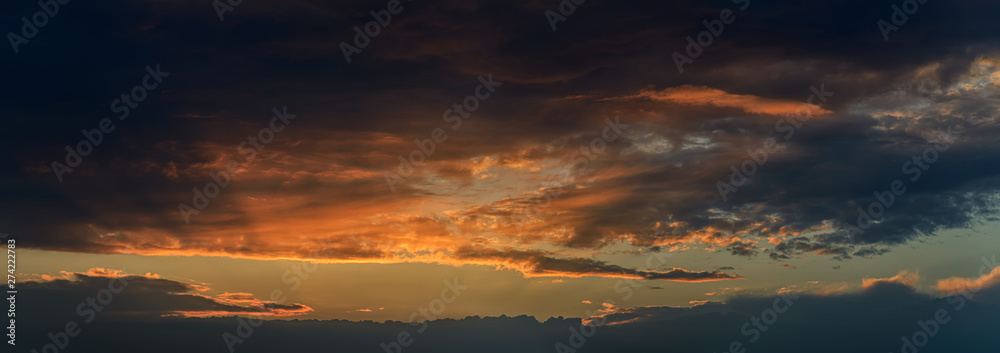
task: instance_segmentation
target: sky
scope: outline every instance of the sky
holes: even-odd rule
[[[965,351],[997,346],[991,328],[1000,309],[1000,270],[995,270],[999,231],[1000,27],[993,18],[1000,4],[989,1],[774,1],[752,0],[651,2],[565,1],[212,1],[42,2],[0,4],[10,49],[3,52],[4,153],[0,159],[0,232],[15,260],[11,332],[3,349],[20,352],[151,350],[204,352],[339,351],[457,351],[592,352],[667,349],[680,352],[801,351]]]

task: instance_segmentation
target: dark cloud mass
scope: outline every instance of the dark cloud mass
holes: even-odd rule
[[[539,251],[520,251],[514,250],[502,251],[491,249],[482,249],[462,248],[454,257],[459,260],[486,260],[500,262],[509,262],[511,267],[522,268],[522,272],[529,276],[575,276],[598,275],[638,279],[661,280],[684,282],[700,282],[737,279],[744,278],[738,275],[731,275],[718,271],[708,271],[694,272],[679,268],[675,268],[669,271],[641,271],[608,264],[602,261],[583,258],[559,259],[550,257]]]
[[[544,13],[559,6],[555,1],[410,1],[348,65],[340,48],[385,3],[302,1],[241,3],[221,20],[207,1],[151,1],[69,3],[17,53],[5,52],[5,84],[0,101],[7,110],[0,173],[4,187],[2,220],[29,248],[92,253],[211,255],[257,258],[308,258],[309,249],[284,240],[329,239],[327,261],[517,263],[526,275],[555,273],[693,281],[736,278],[725,273],[692,271],[650,272],[568,255],[574,251],[603,249],[611,245],[678,250],[695,243],[742,256],[784,261],[808,252],[846,259],[882,255],[895,246],[948,229],[964,228],[996,219],[1000,148],[997,143],[1000,72],[995,1],[927,2],[886,42],[875,23],[892,15],[891,1],[751,1],[745,11],[732,1],[628,2],[585,2],[553,32]],[[735,9],[736,19],[680,74],[671,56],[723,9]],[[60,182],[52,162],[66,163],[65,146],[78,143],[105,118],[111,118],[116,128]],[[233,160],[239,161],[239,175],[187,223],[179,204],[194,204],[197,192]],[[399,156],[408,156],[439,127],[448,135],[420,165],[390,191],[386,172],[399,172]],[[275,106],[297,116],[249,161],[240,145],[271,122]],[[142,82],[150,66],[170,74],[121,120],[113,102]],[[500,83],[459,128],[441,116],[489,79]],[[847,231],[896,179],[906,187],[864,233]],[[743,184],[722,196],[719,187],[769,140],[779,142]],[[0,19],[13,31],[21,17],[38,11],[36,3],[4,3]],[[603,143],[602,153],[582,160],[577,151],[602,136],[618,117],[620,136]],[[939,131],[953,131],[953,140],[926,165],[907,164],[941,143]],[[793,129],[787,119],[801,108],[814,114]],[[486,249],[472,257],[466,250],[474,247]]]
[[[292,316],[310,311],[310,307],[297,303],[279,303],[269,300],[258,299],[247,293],[224,293],[214,296],[199,294],[209,288],[199,285],[183,283],[151,276],[99,273],[92,271],[85,273],[66,273],[66,277],[44,281],[26,282],[20,286],[27,294],[18,298],[25,298],[31,310],[21,312],[42,313],[46,305],[56,305],[58,310],[47,313],[44,320],[58,321],[59,319],[92,321],[98,317],[116,320],[149,319],[174,316],[212,316],[237,315]],[[43,321],[41,317],[26,317],[27,322]]]
[[[414,352],[553,352],[559,342],[578,351],[601,352],[666,350],[678,352],[714,352],[727,350],[732,341],[741,342],[747,350],[781,353],[807,350],[814,352],[882,351],[897,352],[903,343],[900,337],[911,337],[921,329],[918,323],[932,320],[940,310],[948,316],[920,352],[977,351],[1000,344],[994,334],[996,316],[1000,313],[1000,288],[994,280],[990,286],[955,297],[935,298],[917,293],[910,287],[894,283],[880,283],[860,292],[829,295],[783,294],[770,297],[736,297],[725,303],[710,302],[690,308],[664,307],[619,308],[607,305],[593,321],[604,326],[586,329],[589,337],[569,341],[573,331],[580,332],[581,318],[479,317],[428,321],[424,332],[417,332],[425,323],[294,320],[270,320],[259,324],[235,349],[241,352],[268,352],[292,350],[305,352],[352,351],[379,351],[379,343],[390,344],[404,331],[412,334],[413,342],[404,350]],[[142,350],[153,352],[205,352],[226,351],[225,332],[235,335],[240,322],[232,317],[196,318],[157,318],[162,310],[186,310],[192,307],[182,301],[164,302],[162,296],[171,296],[186,285],[164,280],[135,280],[134,284],[117,296],[97,320],[83,325],[84,334],[72,339],[69,352]],[[22,293],[24,312],[39,312],[55,296],[66,297],[60,303],[78,302],[106,287],[107,277],[78,276],[76,281],[63,280],[28,286]],[[34,334],[22,336],[19,346],[39,347],[49,342],[43,333],[61,329],[67,319],[82,322],[84,317],[28,317],[20,328]],[[761,331],[753,322],[760,324],[765,311],[776,306],[784,310]],[[198,304],[207,311],[217,309]],[[150,302],[159,302],[158,307],[150,307]]]

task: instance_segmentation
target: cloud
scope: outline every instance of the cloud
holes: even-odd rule
[[[920,275],[916,272],[912,272],[905,270],[903,270],[892,277],[886,278],[866,278],[862,280],[862,288],[867,289],[886,283],[894,283],[910,287],[915,289],[920,279]]]
[[[660,90],[650,89],[644,89],[632,95],[622,97],[616,99],[644,99],[686,105],[705,105],[723,108],[736,108],[751,114],[780,115],[787,115],[798,114],[820,116],[830,114],[831,111],[820,108],[813,104],[788,100],[769,99],[750,95],[732,94],[718,89],[702,86],[683,85]]]
[[[985,287],[990,287],[1000,283],[1000,267],[995,267],[990,271],[983,274],[978,278],[970,279],[958,277],[953,277],[946,279],[939,280],[936,285],[937,292],[947,295],[956,295],[960,293],[976,292]]]
[[[29,305],[39,305],[43,303],[58,303],[56,307],[83,302],[86,297],[95,297],[103,290],[121,288],[101,311],[100,317],[133,318],[139,317],[148,319],[175,316],[186,317],[208,317],[241,315],[245,316],[284,317],[300,315],[311,312],[312,308],[299,303],[285,304],[255,298],[251,293],[223,293],[213,296],[199,294],[210,289],[201,285],[184,283],[166,279],[154,274],[140,275],[129,274],[123,271],[99,268],[93,268],[85,272],[63,272],[64,277],[29,281],[20,285],[21,291],[27,294]],[[74,312],[72,307],[68,307],[66,312]]]
[[[311,259],[308,243],[330,239],[322,261],[375,263],[419,261],[464,265],[457,259],[413,254],[450,254],[488,240],[494,249],[573,251],[623,245],[636,250],[660,246],[675,251],[724,250],[732,255],[788,261],[809,252],[844,259],[881,255],[894,246],[950,229],[969,227],[996,218],[1000,166],[986,162],[1000,157],[994,142],[998,127],[996,37],[1000,24],[982,16],[1000,11],[1000,3],[970,0],[908,25],[886,44],[871,24],[886,16],[886,6],[858,0],[803,5],[784,0],[748,13],[681,75],[670,62],[671,52],[684,48],[686,37],[702,30],[703,4],[691,1],[666,4],[603,4],[597,12],[582,6],[565,25],[575,29],[550,33],[543,22],[510,20],[539,17],[545,7],[531,1],[490,4],[447,1],[409,7],[349,66],[335,43],[351,39],[354,26],[370,21],[369,3],[301,1],[240,9],[222,24],[195,2],[138,1],[123,7],[100,4],[78,11],[80,18],[119,18],[106,26],[84,26],[49,37],[59,45],[33,46],[22,55],[10,55],[9,81],[33,84],[3,88],[0,100],[12,122],[0,170],[10,191],[2,200],[11,234],[32,234],[31,249],[108,254],[219,256],[261,259]],[[50,166],[103,117],[116,116],[105,105],[142,78],[144,66],[159,62],[172,75],[77,167],[60,184]],[[911,177],[900,172],[901,164],[927,149],[933,132],[951,127],[963,137],[899,197],[878,223],[851,240],[843,229],[892,181]],[[194,202],[193,188],[205,186],[231,159],[243,162],[242,172],[187,225],[177,204]],[[482,74],[505,83],[458,129],[442,121],[442,113],[473,92]],[[285,105],[299,117],[249,162],[238,145],[267,125],[272,107]],[[438,127],[449,135],[395,193],[386,186],[385,172],[394,170]],[[723,202],[716,187],[771,137],[780,144],[748,182]],[[533,274],[579,274],[578,261],[527,261],[491,256],[488,265],[517,265]],[[808,104],[814,86],[836,93],[791,135],[774,125]],[[603,135],[607,120],[619,117],[629,127],[597,153],[580,160],[580,149]],[[49,83],[58,81],[92,88],[84,91],[51,90]],[[607,275],[619,270],[607,262],[590,274]],[[690,278],[698,276],[637,273],[628,276]],[[81,47],[98,39],[107,45],[100,52]],[[74,57],[69,67],[57,58]],[[725,278],[708,272],[701,279]]]
[[[686,352],[709,352],[726,350],[734,340],[741,342],[745,348],[777,353],[801,352],[803,345],[810,345],[811,352],[824,353],[863,351],[899,351],[902,337],[910,337],[921,328],[915,322],[934,318],[937,311],[944,310],[950,319],[924,347],[933,351],[963,346],[973,350],[988,349],[997,343],[993,324],[1000,313],[1000,306],[969,300],[959,309],[958,303],[917,293],[910,287],[894,283],[883,283],[861,292],[822,296],[793,293],[792,304],[770,324],[760,319],[763,311],[773,307],[776,296],[748,296],[732,298],[724,302],[707,302],[689,307],[624,307],[603,303],[600,315],[590,318],[550,318],[541,320],[528,316],[472,317],[431,321],[426,324],[433,329],[416,336],[407,350],[414,352],[551,352],[556,341],[567,344],[571,328],[578,328],[585,319],[604,319],[607,323],[586,339],[582,349],[597,351],[647,351],[669,349]],[[84,332],[70,342],[75,347],[98,351],[120,351],[140,345],[150,352],[210,352],[226,349],[219,334],[233,331],[238,323],[230,318],[189,318],[171,317],[140,321],[124,316],[103,316],[84,328]],[[403,331],[413,332],[418,328],[406,322],[355,322],[340,320],[271,320],[254,329],[254,334],[237,348],[250,353],[289,350],[300,352],[326,352],[331,347],[352,351],[378,349],[379,344]],[[61,327],[66,322],[48,318],[43,321],[25,322],[19,327],[26,332],[44,332]],[[17,343],[38,348],[49,339],[43,335],[26,335]],[[29,296],[23,296],[25,304],[18,312],[37,312],[51,303],[28,301]],[[844,337],[866,336],[866,340],[830,339],[831,332]],[[986,288],[976,296],[998,295]],[[752,323],[753,318],[768,331],[758,330]],[[752,341],[754,329],[759,331],[759,337]],[[169,332],[185,339],[179,340],[163,332]],[[478,335],[474,332],[492,332],[498,334]]]
[[[609,264],[605,262],[587,258],[553,258],[541,251],[528,251],[508,249],[504,250],[485,248],[462,248],[454,256],[459,260],[484,261],[488,263],[495,261],[506,261],[505,266],[519,270],[527,277],[546,277],[553,276],[574,277],[591,276],[673,281],[678,282],[702,282],[726,280],[743,279],[740,275],[730,275],[717,271],[689,271],[682,268],[674,268],[669,271],[642,271]]]

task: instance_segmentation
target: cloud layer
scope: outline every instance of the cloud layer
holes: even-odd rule
[[[639,251],[678,251],[703,248],[784,261],[810,252],[845,259],[881,255],[896,245],[995,218],[998,178],[998,83],[997,22],[989,18],[1000,6],[991,1],[960,1],[952,6],[930,3],[886,43],[874,23],[892,13],[888,2],[850,1],[802,4],[789,1],[755,2],[681,75],[670,58],[729,2],[656,2],[584,4],[553,33],[543,13],[557,5],[538,2],[434,1],[410,4],[348,65],[337,43],[353,40],[353,28],[370,21],[371,3],[303,1],[241,5],[221,23],[211,9],[196,1],[71,4],[10,62],[9,81],[0,97],[9,117],[0,172],[4,180],[3,219],[29,248],[77,252],[313,259],[331,262],[426,262],[514,267],[528,275],[635,277],[687,281],[730,279],[738,276],[699,269],[652,272],[621,266],[599,257],[612,245]],[[51,165],[108,116],[115,121],[115,129],[60,184]],[[122,121],[109,105],[142,80],[147,65],[158,65],[171,75]],[[180,209],[234,160],[239,173],[187,225]],[[845,231],[897,179],[907,188],[862,235]],[[297,117],[252,157],[240,144],[270,124],[273,107],[286,107]],[[476,93],[482,75],[502,84],[459,124],[442,115]],[[718,188],[771,140],[777,142],[744,184],[723,199]],[[925,155],[940,131],[950,130],[959,136],[925,168],[906,164]],[[428,155],[392,192],[385,178],[413,153]],[[8,3],[3,10],[13,18],[34,10]],[[788,120],[803,109],[812,113],[807,121]],[[436,128],[448,138],[428,146]]]
[[[673,307],[621,308],[608,301],[593,304],[598,315],[587,319],[603,322],[604,326],[584,329],[587,335],[573,338],[583,321],[579,318],[552,318],[540,321],[528,316],[436,320],[424,323],[293,320],[269,320],[253,328],[249,335],[237,336],[239,321],[231,317],[213,318],[161,317],[162,313],[196,309],[207,311],[231,307],[234,302],[257,301],[242,294],[228,294],[219,302],[177,293],[191,290],[189,286],[175,282],[129,275],[131,283],[93,322],[83,326],[82,333],[69,343],[76,350],[120,351],[135,346],[153,352],[213,352],[228,349],[223,336],[226,332],[243,340],[234,347],[245,352],[267,352],[292,349],[304,352],[318,352],[333,349],[355,351],[378,350],[381,344],[390,344],[404,331],[414,340],[404,350],[415,352],[466,352],[471,350],[487,352],[552,352],[558,343],[583,351],[635,351],[668,349],[680,352],[726,351],[732,342],[740,342],[745,348],[778,353],[799,352],[806,347],[812,352],[897,351],[904,344],[900,337],[909,339],[922,330],[919,323],[931,320],[942,310],[949,319],[938,325],[921,351],[951,350],[972,351],[983,350],[1000,343],[993,333],[995,320],[1000,311],[1000,292],[995,282],[965,296],[937,298],[915,292],[911,287],[889,282],[879,282],[859,292],[822,295],[812,295],[782,291],[783,295],[732,297],[724,303],[706,302],[689,308]],[[25,286],[20,295],[19,312],[40,312],[45,308],[72,304],[105,288],[110,277],[76,274],[76,281],[54,280]],[[62,329],[66,320],[82,321],[80,316],[35,315],[20,321],[19,332],[35,333],[20,336],[19,346],[39,347],[48,341],[43,333]],[[228,314],[246,314],[237,308]],[[781,313],[766,313],[776,307]]]

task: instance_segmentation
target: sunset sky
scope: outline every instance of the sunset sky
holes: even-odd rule
[[[15,352],[41,351],[68,320],[84,321],[77,305],[117,280],[129,285],[63,351],[330,351],[324,340],[340,341],[341,350],[398,353],[383,345],[416,318],[434,326],[400,351],[560,351],[573,326],[599,320],[609,324],[578,351],[674,350],[680,352],[731,351],[730,341],[741,340],[747,351],[792,352],[823,338],[816,329],[860,333],[814,352],[895,351],[939,308],[951,308],[952,318],[922,351],[968,351],[997,346],[995,315],[1000,312],[1000,270],[995,270],[1000,228],[1000,25],[996,1],[723,1],[635,2],[530,0],[520,1],[105,1],[53,3],[18,1],[1,5],[11,49],[5,52],[1,232],[16,241],[19,327]],[[749,343],[740,325],[789,294],[801,297],[758,342]],[[270,320],[235,346],[224,337],[238,326],[234,317],[261,318]],[[457,343],[499,326],[513,332],[464,345]],[[965,295],[976,310],[952,308],[955,294]],[[45,15],[46,24],[30,23],[37,12]]]

